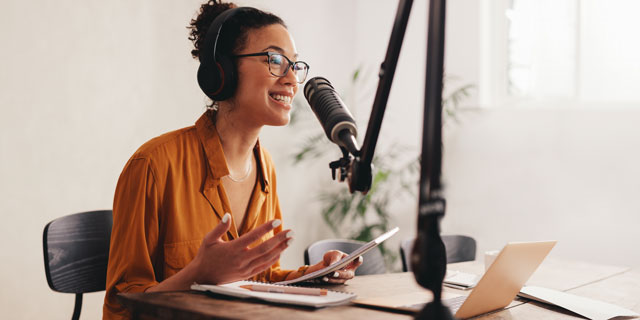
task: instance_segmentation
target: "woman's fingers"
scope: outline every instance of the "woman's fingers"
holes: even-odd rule
[[[352,279],[355,275],[355,272],[352,270],[346,270],[343,269],[335,271],[332,273],[327,275],[329,278],[338,279],[338,278],[348,280],[348,279]]]
[[[331,277],[328,275],[319,279],[320,282],[323,283],[337,284],[341,284],[345,283],[348,279],[341,278],[337,278]]]
[[[259,266],[275,259],[273,263],[266,265],[268,266],[272,265],[279,257],[283,250],[285,250],[288,246],[288,242],[291,238],[281,237],[280,235],[286,232],[281,232],[276,236],[264,243],[257,247],[250,250],[249,253],[254,257],[246,257],[249,259],[247,265],[250,267],[255,266]],[[269,246],[262,246],[266,244]]]
[[[259,239],[266,234],[281,224],[281,220],[277,219],[268,222],[245,234],[237,239],[233,241],[234,243],[242,248],[244,248],[248,246]]]
[[[286,243],[285,249],[293,238],[294,231],[290,230],[286,230],[277,234],[268,240],[249,250],[247,257],[249,259],[254,259],[269,253],[284,242]]]
[[[364,260],[362,256],[359,256],[358,258],[354,260],[350,263],[343,269],[347,270],[351,270],[355,271],[358,267],[362,265]]]
[[[337,262],[345,256],[347,256],[346,254],[340,251],[336,250],[331,250],[324,253],[323,257],[323,261],[326,266],[328,266],[336,262]]]
[[[332,273],[327,275],[320,279],[321,282],[335,284],[342,284],[351,279],[355,276],[355,270],[362,264],[364,260],[362,256],[361,256],[356,259],[350,263],[343,269],[337,270]],[[325,263],[334,259],[341,259],[347,255],[339,251],[339,255],[332,251],[325,253]]]
[[[221,236],[225,234],[229,228],[230,224],[231,216],[228,212],[223,217],[220,223],[211,231],[206,235],[203,241],[206,245],[209,245],[214,243],[218,241],[221,237]]]

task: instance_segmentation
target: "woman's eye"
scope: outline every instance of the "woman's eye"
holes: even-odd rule
[[[273,56],[271,60],[272,63],[280,65],[282,64],[282,60],[283,60],[281,57]]]

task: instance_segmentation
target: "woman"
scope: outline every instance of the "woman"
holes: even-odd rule
[[[201,6],[198,17],[191,21],[191,38],[195,48],[191,54],[202,62],[198,74],[199,85],[215,102],[194,125],[154,138],[140,147],[127,163],[118,181],[113,206],[114,221],[111,242],[103,318],[125,318],[129,315],[116,299],[117,293],[187,290],[193,282],[215,284],[248,279],[273,282],[293,279],[322,268],[342,258],[345,254],[338,251],[327,251],[322,262],[294,270],[280,269],[279,256],[293,239],[293,231],[282,229],[274,167],[269,154],[259,146],[258,135],[264,125],[282,126],[288,123],[292,100],[307,75],[308,65],[298,60],[295,45],[282,20],[274,15],[251,8],[234,9],[235,4],[210,1]],[[342,283],[354,276],[355,269],[362,263],[361,259],[322,280],[333,283]]]

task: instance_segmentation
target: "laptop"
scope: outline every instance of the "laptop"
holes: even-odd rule
[[[449,307],[456,318],[468,318],[503,308],[510,304],[524,285],[555,245],[557,241],[542,241],[538,242],[520,242],[508,243],[501,251],[468,296],[462,295],[453,297],[445,292],[442,302]],[[354,303],[368,306],[415,312],[420,311],[426,303],[430,301],[429,295],[420,295],[424,300],[418,303],[407,304],[406,296],[398,299],[391,297],[368,299],[355,299]]]

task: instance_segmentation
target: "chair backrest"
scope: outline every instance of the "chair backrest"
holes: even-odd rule
[[[304,258],[305,264],[310,265],[320,262],[323,258],[325,252],[331,250],[339,250],[345,253],[349,254],[367,242],[344,239],[328,239],[318,241],[310,245],[304,252]],[[376,247],[363,255],[363,264],[356,270],[355,274],[360,275],[379,274],[386,273],[386,270],[384,258],[380,250]]]
[[[45,226],[43,234],[43,244],[45,271],[48,284],[51,289],[58,292],[78,294],[105,290],[111,231],[113,222],[112,221],[112,210],[101,210],[74,214],[62,217],[50,222]]]
[[[441,237],[445,246],[447,258],[447,263],[451,263],[469,261],[475,260],[476,252],[476,242],[472,237],[461,235],[443,235]],[[403,267],[403,271],[412,271],[410,260],[410,255],[412,251],[415,239],[407,239],[402,241],[400,249]]]

